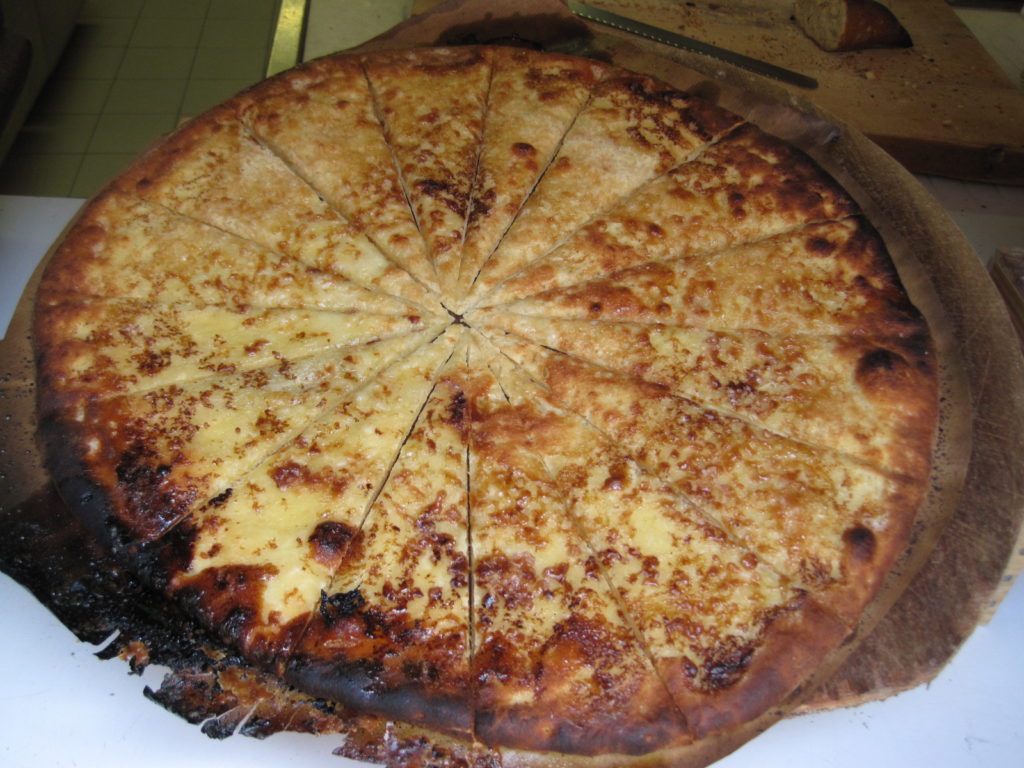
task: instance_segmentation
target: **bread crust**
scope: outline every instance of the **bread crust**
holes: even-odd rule
[[[874,0],[797,0],[795,7],[796,20],[803,30],[825,51],[848,51],[873,48],[909,47],[913,45],[911,37],[889,8]]]

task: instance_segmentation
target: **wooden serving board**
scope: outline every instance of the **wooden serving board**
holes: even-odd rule
[[[589,4],[817,78],[820,86],[812,91],[786,85],[782,87],[814,103],[860,130],[913,172],[978,181],[1024,184],[1024,95],[943,0],[884,0],[909,32],[915,45],[905,49],[882,49],[832,53],[824,51],[802,32],[792,17],[793,0],[594,0]],[[690,66],[711,75],[726,65],[695,54],[682,54]],[[413,13],[438,6],[436,0],[417,0]],[[504,3],[503,14],[510,15],[520,4]],[[631,37],[605,28],[604,34]],[[662,51],[673,51],[670,47],[652,44]],[[752,74],[751,83],[765,80]]]

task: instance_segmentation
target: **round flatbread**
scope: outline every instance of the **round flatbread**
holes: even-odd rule
[[[195,119],[152,149],[87,205],[45,269],[34,312],[41,430],[50,468],[65,499],[119,558],[248,658],[307,692],[413,729],[493,766],[702,765],[741,743],[773,719],[854,631],[908,541],[928,483],[937,416],[937,363],[928,327],[909,299],[883,241],[847,193],[806,155],[726,111],[650,78],[584,59],[513,49],[468,47],[332,56],[281,74]]]

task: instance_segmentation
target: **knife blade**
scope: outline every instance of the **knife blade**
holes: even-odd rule
[[[755,73],[808,89],[818,88],[817,80],[806,75],[676,33],[573,0],[568,0],[568,8],[575,15],[665,44],[685,50],[712,57]]]

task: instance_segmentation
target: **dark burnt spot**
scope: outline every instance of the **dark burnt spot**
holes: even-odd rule
[[[452,556],[448,571],[451,575],[450,584],[453,590],[459,590],[467,587],[469,582],[468,577],[469,569],[468,560],[464,554],[457,553]]]
[[[881,348],[877,348],[863,355],[858,363],[856,374],[858,378],[868,376],[880,371],[885,372],[893,371],[903,363],[903,359],[891,350]]]
[[[454,426],[461,431],[464,427],[466,422],[467,406],[467,400],[465,395],[462,391],[458,391],[452,398],[447,412],[445,418],[446,422]]]
[[[436,530],[435,520],[444,514],[444,505],[445,495],[443,491],[438,493],[433,503],[424,510],[416,519],[414,524],[419,533],[415,542],[415,546],[407,546],[407,555],[411,558],[421,558],[428,555],[434,564],[459,556],[455,551],[455,540],[453,536]]]
[[[398,612],[386,611],[371,607],[364,607],[359,614],[365,634],[370,637],[390,637],[395,641],[404,645],[408,643],[410,639],[402,629],[407,625]],[[380,668],[380,662],[370,661],[370,665]]]
[[[255,425],[260,435],[265,437],[282,435],[288,430],[288,423],[277,416],[268,408],[256,420]]]
[[[545,569],[543,578],[552,580],[559,583],[564,583],[566,575],[568,571],[568,563],[562,563]]]
[[[605,625],[598,621],[572,613],[564,620],[555,625],[553,633],[542,647],[541,652],[545,668],[552,674],[559,674],[554,670],[574,668],[582,661],[586,667],[601,667],[608,662],[613,662],[619,655],[614,638],[609,634]]]
[[[745,401],[749,401],[757,392],[756,388],[750,381],[735,381],[729,382],[725,385],[728,398],[732,405],[736,406]]]
[[[807,250],[811,253],[823,256],[835,252],[837,245],[825,237],[809,237],[805,243]]]
[[[435,197],[444,194],[451,194],[451,185],[445,182],[433,179],[424,179],[416,182],[414,186],[421,193],[428,196]]]
[[[158,484],[170,473],[170,466],[163,464],[154,465],[149,462],[154,457],[154,453],[145,446],[136,446],[124,453],[115,470],[118,481],[121,485],[127,485],[136,487],[153,484]]]
[[[423,195],[439,200],[454,213],[461,216],[465,216],[467,205],[467,195],[450,182],[434,179],[424,179],[416,182],[413,187]]]
[[[270,378],[268,373],[264,370],[254,370],[250,371],[246,371],[242,373],[243,387],[254,389],[263,389],[268,385]]]
[[[222,592],[227,591],[231,591],[246,590],[247,586],[252,579],[253,574],[243,568],[238,569],[230,568],[224,569],[216,569],[212,582],[212,586],[218,591]]]
[[[271,472],[270,475],[279,489],[283,490],[299,483],[308,483],[311,474],[306,466],[300,465],[295,462],[289,462],[274,468]]]
[[[925,332],[923,333],[916,333],[900,340],[901,350],[911,359],[917,361],[919,365],[927,369],[932,367],[933,342],[929,333]]]
[[[171,466],[158,461],[151,448],[136,445],[124,451],[114,469],[126,512],[144,530],[161,531],[185,512],[196,500],[195,488],[186,483],[175,483],[170,480]]]
[[[612,568],[615,562],[620,562],[624,561],[623,555],[616,549],[612,547],[609,547],[598,553],[599,560],[605,567]],[[588,576],[593,577],[591,573],[588,572]]]
[[[872,531],[864,526],[858,525],[846,530],[843,535],[843,540],[853,558],[861,562],[868,562],[873,558],[876,547],[876,538]]]
[[[661,104],[670,103],[674,96],[676,98],[683,96],[680,92],[668,90],[651,90],[652,81],[641,76],[637,76],[625,80],[624,84],[628,92],[636,99],[644,103],[653,104]]]
[[[742,193],[733,191],[728,196],[728,201],[730,208],[731,215],[738,220],[746,218],[747,212],[744,206],[746,198]]]
[[[823,586],[831,583],[832,579],[830,565],[818,557],[808,556],[801,560],[798,571],[802,580],[808,585]]]
[[[659,559],[655,556],[645,556],[642,561],[642,572],[644,579],[644,583],[655,585],[659,583],[658,577],[659,569]]]
[[[714,124],[720,121],[706,119],[716,117],[719,110],[704,115],[699,103],[692,100],[684,93],[652,86],[652,82],[640,77],[627,82],[625,91],[629,94],[631,109],[634,113],[634,125],[628,131],[629,135],[644,147],[663,145],[677,145],[683,142],[687,132],[691,132],[705,142],[721,130]]]
[[[501,680],[514,679],[523,672],[521,665],[522,660],[514,643],[500,633],[494,632],[488,634],[475,653],[473,663],[474,675],[480,688],[486,688],[491,680]]]
[[[495,188],[489,188],[476,195],[473,201],[471,215],[472,218],[478,218],[487,215],[492,208],[497,197]]]
[[[313,472],[306,466],[293,461],[289,461],[270,470],[268,474],[281,491],[297,485],[320,489],[335,495],[342,493],[349,484],[349,477],[335,472],[327,468],[319,472]]]
[[[717,657],[710,658],[704,665],[705,678],[704,682],[706,687],[711,690],[721,690],[735,684],[740,678],[748,665],[753,654],[753,650],[749,648],[731,649]]]
[[[162,590],[167,588],[170,575],[188,571],[194,558],[198,529],[186,521],[174,527],[155,544],[145,544],[137,548],[135,552],[136,567],[141,576],[156,588]]]
[[[239,723],[234,718],[228,717],[224,718],[214,717],[203,722],[200,729],[204,736],[212,739],[221,740],[227,739],[235,733]]]
[[[147,349],[132,357],[140,373],[147,375],[154,375],[171,364],[171,356],[170,352],[166,350],[156,351],[151,349]]]
[[[264,339],[259,339],[244,347],[244,351],[247,356],[253,356],[259,354],[269,343],[269,341]]]
[[[898,392],[912,379],[919,375],[912,364],[896,351],[884,348],[875,348],[863,354],[858,362],[855,375],[856,381],[874,396],[883,396],[888,391]],[[926,355],[920,361],[919,369],[930,375],[931,358]]]
[[[232,487],[227,489],[210,500],[209,506],[216,508],[223,506],[230,498],[233,492]]]
[[[244,646],[247,633],[258,619],[265,583],[268,577],[277,572],[275,568],[264,566],[249,566],[237,565],[206,569],[189,580],[178,593],[178,597],[187,610],[200,616],[208,625],[218,627],[222,635],[233,642]],[[254,652],[254,648],[250,647],[247,651]]]
[[[348,592],[334,594],[329,596],[325,591],[321,589],[319,612],[328,628],[340,619],[349,618],[355,615],[365,606],[366,602],[359,589],[357,588]]]
[[[224,621],[222,627],[223,632],[229,637],[234,638],[240,637],[253,620],[255,616],[253,609],[243,606],[239,606],[230,611]]]
[[[537,154],[537,149],[530,144],[525,142],[517,142],[512,145],[512,150],[515,155],[519,157],[531,157]]]
[[[574,47],[584,45],[593,38],[593,34],[584,23],[575,18],[566,18],[564,14],[554,13],[523,13],[512,15],[487,13],[483,19],[449,27],[438,39],[436,44],[461,46],[492,45],[507,46],[542,51],[570,45]],[[610,57],[595,51],[592,57],[607,61]],[[571,70],[564,75],[568,78],[578,78],[579,74],[570,74]]]
[[[602,486],[602,490],[609,491],[619,491],[624,488],[628,477],[628,467],[623,463],[617,463],[610,468],[608,475]]]
[[[340,559],[349,543],[357,533],[356,529],[343,523],[334,521],[328,521],[318,524],[308,539],[312,549],[313,557],[319,562],[329,565],[335,563]]]
[[[519,553],[510,557],[504,554],[494,554],[479,559],[475,565],[476,583],[478,588],[502,599],[508,609],[513,609],[532,604],[535,591],[535,576],[532,556],[526,553]]]

